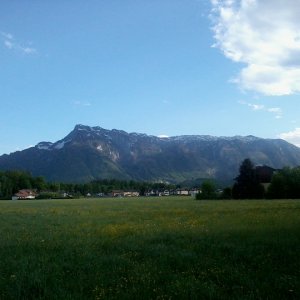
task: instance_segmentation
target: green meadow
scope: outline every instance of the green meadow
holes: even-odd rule
[[[160,198],[53,200],[11,201],[0,201],[0,299],[300,299],[300,201],[294,200],[252,201],[197,201],[189,197],[158,197]]]

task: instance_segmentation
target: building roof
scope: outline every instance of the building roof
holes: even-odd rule
[[[25,198],[23,199],[29,198],[33,198],[37,196],[36,192],[32,190],[28,189],[24,189],[20,190],[14,195],[19,198]]]

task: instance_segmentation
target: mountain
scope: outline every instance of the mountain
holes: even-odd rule
[[[120,130],[107,130],[100,127],[92,127],[81,125],[76,125],[73,131],[64,138],[54,143],[42,142],[28,149],[0,156],[0,170],[16,169],[29,171],[34,176],[43,176],[50,181],[73,182],[85,182],[95,179],[111,178],[132,180],[159,181],[178,182],[195,180],[201,178],[212,178],[222,182],[230,182],[237,176],[240,164],[245,158],[249,158],[256,164],[267,165],[277,169],[286,166],[296,166],[300,164],[300,148],[279,139],[264,139],[252,136],[217,137],[205,135],[191,135],[163,138],[135,133],[130,133]]]

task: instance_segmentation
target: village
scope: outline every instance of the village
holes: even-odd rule
[[[113,190],[109,193],[103,193],[101,192],[94,194],[88,192],[88,193],[80,197],[81,198],[100,198],[107,197],[114,198],[119,197],[117,198],[130,197],[150,197],[173,196],[190,196],[195,197],[197,193],[201,193],[201,189],[175,189],[171,190],[165,189],[161,189],[153,190],[154,189],[147,191],[142,194],[136,190]],[[47,198],[52,199],[66,199],[79,198],[79,197],[66,192],[62,191],[58,193],[46,192],[42,192],[38,193],[36,189],[21,189],[16,193],[12,196],[12,200],[24,200],[43,199]]]

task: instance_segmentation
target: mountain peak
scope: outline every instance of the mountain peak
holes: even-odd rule
[[[300,149],[282,140],[265,139],[252,136],[217,137],[208,135],[187,135],[164,138],[138,133],[130,133],[116,129],[110,130],[78,124],[66,137],[53,143],[47,142],[38,143],[33,150],[28,149],[0,157],[0,169],[5,170],[13,169],[26,170],[37,176],[44,176],[49,180],[71,182],[82,182],[100,178],[112,178],[157,181],[179,182],[193,178],[213,178],[217,180],[230,181],[236,176],[240,163],[246,158],[250,158],[256,164],[264,164],[277,169],[286,166],[295,166],[300,164]]]
[[[73,132],[74,131],[86,131],[90,132],[103,130],[104,129],[98,126],[91,127],[91,126],[84,125],[80,124],[79,124],[75,125]]]
[[[41,142],[39,143],[35,146],[35,147],[39,149],[40,150],[50,150],[52,145],[54,144],[50,142]]]

